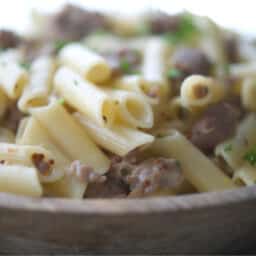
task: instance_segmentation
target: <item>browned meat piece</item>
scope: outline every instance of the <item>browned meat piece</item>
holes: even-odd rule
[[[53,165],[54,165],[54,161],[55,160],[51,159],[47,161],[45,160],[45,156],[42,154],[40,154],[34,153],[31,158],[32,162],[36,168],[41,174],[46,176],[51,174]]]
[[[191,141],[201,150],[206,153],[212,152],[215,147],[220,143],[227,139],[234,134],[235,130],[240,119],[242,115],[242,111],[240,106],[234,101],[224,101],[211,106],[206,110],[198,121],[196,121],[192,128],[191,133]]]
[[[6,49],[7,48],[14,48],[18,46],[21,42],[22,41],[20,37],[18,35],[11,31],[7,30],[0,30],[0,48]]]
[[[115,177],[109,173],[107,175],[107,179],[105,182],[101,183],[90,183],[87,188],[86,190],[85,197],[88,198],[123,198],[127,196],[129,192],[129,188],[122,180]]]
[[[73,175],[78,178],[81,182],[88,183],[101,183],[105,181],[106,179],[106,177],[95,172],[93,168],[87,165],[82,164],[79,160],[76,160],[72,162],[69,169],[68,168],[68,173],[69,175]]]
[[[182,174],[180,165],[176,160],[163,158],[154,158],[146,160],[137,166],[135,166],[131,174],[126,177],[126,181],[130,186],[131,194],[128,196],[137,197],[149,195],[161,189],[169,189],[176,188],[183,182],[184,178],[183,174]]]
[[[138,71],[139,66],[141,63],[142,58],[140,52],[137,51],[137,50],[125,48],[115,52],[111,52],[103,53],[103,55],[109,63],[112,69],[114,75],[129,74]]]
[[[227,59],[229,63],[234,63],[238,62],[240,58],[239,53],[239,48],[238,41],[236,37],[232,35],[228,35],[224,40],[224,42],[225,50],[227,55]]]
[[[194,74],[209,75],[211,71],[211,63],[207,56],[206,55],[202,50],[195,48],[181,48],[176,51],[172,57],[172,63],[175,68],[179,70],[186,76]]]
[[[97,12],[89,11],[83,9],[73,5],[68,4],[59,12],[57,14],[50,18],[48,31],[45,32],[49,34],[50,38],[58,40],[68,40],[66,41],[74,40],[78,40],[87,35],[95,30],[100,29],[104,29],[108,26],[106,18],[102,15]]]
[[[4,120],[3,118],[4,124],[5,126],[10,129],[14,132],[16,133],[20,120],[24,117],[24,115],[17,107],[16,102],[12,104],[11,104],[7,110],[4,116]]]
[[[181,84],[184,79],[188,76],[194,74],[210,75],[212,65],[210,61],[203,51],[199,49],[195,48],[181,48],[176,51],[173,55],[171,60],[171,64],[173,68],[173,69],[170,70],[170,74],[167,74],[170,81],[170,82],[174,96],[179,94]]]
[[[180,22],[181,20],[179,15],[169,15],[165,13],[161,12],[155,12],[150,18],[148,22],[150,31],[154,34],[160,34],[168,32],[175,32],[179,28]]]

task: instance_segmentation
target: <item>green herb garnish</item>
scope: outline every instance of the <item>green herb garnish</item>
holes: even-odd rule
[[[59,98],[58,101],[59,104],[62,105],[66,102],[65,101],[63,98]]]
[[[224,152],[230,152],[232,149],[232,144],[226,144],[224,147]]]
[[[167,73],[167,77],[170,79],[175,79],[181,77],[183,75],[181,71],[180,70],[175,68],[170,68],[172,69],[169,69]]]
[[[244,160],[248,161],[253,167],[256,163],[256,147],[253,148],[247,152],[244,156]]]
[[[55,42],[54,46],[55,50],[57,53],[64,47],[71,42],[68,41],[60,40],[59,40]]]
[[[20,66],[25,69],[28,70],[30,69],[31,64],[27,62],[24,62],[20,63]]]
[[[120,62],[120,66],[123,72],[129,74],[131,71],[131,65],[126,59],[122,59]]]
[[[198,29],[195,24],[193,17],[191,14],[186,13],[181,16],[181,20],[178,28],[176,31],[167,33],[164,35],[164,39],[169,43],[172,44],[176,44],[181,42],[188,41],[197,33],[198,33]]]

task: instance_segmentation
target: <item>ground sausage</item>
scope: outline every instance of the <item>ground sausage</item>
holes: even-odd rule
[[[92,167],[88,165],[83,164],[78,160],[76,160],[72,162],[69,168],[67,173],[70,175],[72,175],[77,178],[79,179],[79,181],[87,184],[88,183],[101,183],[105,181],[106,179],[106,177],[100,174],[96,173]]]
[[[209,75],[211,70],[211,63],[207,56],[206,55],[202,50],[195,48],[182,48],[180,49],[179,49],[173,54],[172,59],[172,65],[186,75],[186,76],[194,74]]]
[[[199,49],[195,48],[181,48],[176,51],[173,55],[171,59],[171,66],[176,69],[177,69],[180,74],[177,76],[170,78],[169,79],[171,88],[172,86],[173,95],[179,95],[180,91],[180,87],[183,80],[188,76],[194,74],[208,75],[210,74],[212,65],[210,61],[203,51]]]
[[[196,121],[192,128],[191,133],[191,141],[201,150],[206,153],[212,152],[215,147],[220,143],[227,139],[234,134],[236,128],[242,113],[241,109],[237,103],[226,101],[215,104],[211,106],[206,110],[198,121]]]
[[[224,44],[225,50],[227,57],[228,62],[230,63],[234,63],[238,62],[240,58],[239,53],[239,47],[237,38],[233,35],[228,35],[224,40]]]
[[[16,133],[20,120],[24,117],[24,115],[17,107],[16,103],[12,103],[8,108],[5,114],[3,119],[4,125],[4,126],[8,128],[14,132]]]
[[[86,190],[85,197],[88,198],[122,198],[127,197],[127,196],[129,192],[129,188],[122,180],[115,177],[113,177],[112,173],[108,173],[106,176],[107,178],[105,182],[101,183],[90,183],[87,188]]]
[[[154,34],[160,34],[170,32],[174,32],[178,30],[181,20],[180,16],[178,15],[169,15],[165,13],[161,12],[157,12],[152,14],[148,21],[150,31]]]
[[[73,5],[68,4],[59,12],[53,16],[49,20],[49,29],[45,32],[52,38],[58,40],[78,40],[87,35],[95,30],[99,29],[103,29],[107,27],[107,21],[104,15],[100,14],[96,12],[85,10]]]
[[[142,58],[140,52],[134,49],[123,48],[123,49],[113,52],[111,52],[103,53],[103,57],[107,60],[112,69],[114,75],[128,74],[137,71],[141,62]]]
[[[169,159],[160,157],[158,158],[154,158],[145,160],[140,164],[134,168],[133,172],[125,178],[126,182],[130,187],[130,192],[129,196],[138,197],[150,195],[160,190],[170,189],[177,188],[182,182],[184,178],[183,173],[182,175],[181,168],[179,162],[173,159]]]
[[[11,31],[7,30],[0,30],[0,48],[6,49],[7,48],[14,48],[18,46],[21,42],[22,41],[20,37],[15,33]]]

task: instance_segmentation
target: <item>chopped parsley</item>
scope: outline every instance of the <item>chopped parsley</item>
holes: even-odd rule
[[[65,101],[63,98],[59,98],[58,101],[59,104],[62,105],[66,102]]]
[[[133,69],[131,64],[124,58],[122,59],[121,59],[120,63],[120,67],[123,72],[123,73],[128,74],[140,74],[140,72],[136,70]]]
[[[126,59],[122,59],[120,62],[120,66],[123,72],[128,74],[131,73],[131,65]]]
[[[253,148],[247,152],[244,156],[244,160],[248,161],[253,167],[256,163],[256,147]]]
[[[169,69],[167,73],[167,77],[170,79],[174,79],[178,78],[182,76],[182,72],[179,70],[175,68],[170,68],[172,69]]]
[[[64,47],[71,42],[68,41],[60,40],[59,40],[55,42],[54,45],[55,50],[57,53]]]
[[[192,15],[188,13],[182,14],[180,24],[178,28],[175,32],[169,32],[164,35],[164,39],[169,43],[172,44],[176,44],[181,42],[188,41],[197,33],[198,33],[198,29],[196,26]]]
[[[30,68],[31,64],[27,62],[23,62],[19,64],[21,67],[27,70],[31,69]]]
[[[230,152],[232,149],[232,144],[226,144],[224,147],[224,152]]]

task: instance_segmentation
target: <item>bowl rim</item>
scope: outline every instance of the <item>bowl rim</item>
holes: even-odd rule
[[[73,199],[45,198],[34,198],[23,196],[18,196],[5,193],[0,193],[0,210],[17,211],[42,212],[53,214],[69,214],[92,215],[105,215],[103,216],[112,215],[143,214],[147,214],[169,212],[185,212],[199,209],[221,207],[234,204],[241,204],[250,201],[256,201],[256,185],[253,186],[217,192],[208,192],[195,194],[172,196],[166,196],[149,198],[129,199],[85,199],[87,200]]]

